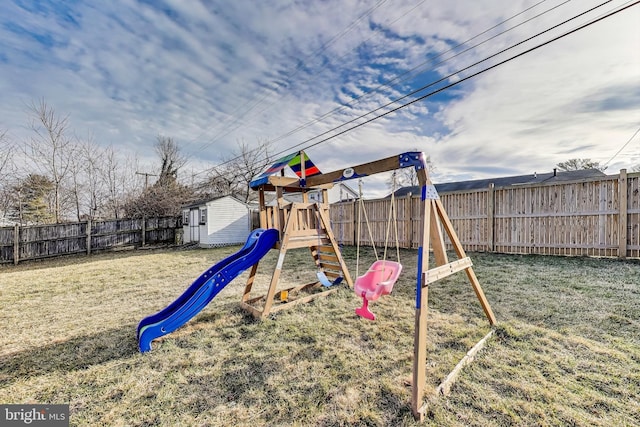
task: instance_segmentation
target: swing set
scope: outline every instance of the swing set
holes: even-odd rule
[[[339,283],[346,283],[362,300],[362,306],[356,310],[356,314],[372,321],[376,317],[369,309],[368,304],[391,292],[402,270],[400,262],[396,216],[392,192],[391,210],[388,218],[383,258],[377,259],[362,276],[358,276],[360,245],[360,231],[358,227],[356,281],[352,280],[330,225],[328,191],[335,183],[409,167],[415,169],[421,187],[420,208],[421,226],[417,262],[413,369],[411,407],[414,418],[423,421],[427,407],[423,402],[426,372],[427,326],[427,302],[429,284],[464,270],[490,324],[495,325],[496,319],[473,270],[471,259],[466,255],[427,172],[424,153],[409,152],[376,161],[323,174],[302,150],[281,159],[251,182],[251,188],[259,192],[259,212],[261,228],[278,230],[279,238],[273,247],[279,250],[277,262],[272,274],[267,293],[260,296],[251,296],[258,269],[259,261],[252,266],[240,305],[255,317],[264,318],[272,313],[330,295],[340,288]],[[308,247],[317,269],[317,281],[307,284],[281,290],[278,285],[288,249]],[[489,334],[470,351],[437,390],[446,394],[455,375],[487,339]],[[397,262],[386,260],[390,229],[392,222],[395,226]],[[448,237],[456,256],[451,262],[447,256],[443,231]],[[429,268],[429,249],[431,248],[436,266]],[[364,212],[371,239],[370,225],[360,197],[360,213]],[[311,202],[311,192],[321,194],[320,200]],[[285,167],[292,169],[296,177],[285,176]],[[269,194],[274,194],[272,203],[267,203]],[[291,196],[296,196],[297,201],[290,201]]]

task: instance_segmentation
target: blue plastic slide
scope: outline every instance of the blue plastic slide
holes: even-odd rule
[[[155,314],[144,318],[139,324],[137,330],[138,345],[141,352],[151,351],[151,341],[172,332],[186,323],[197,314],[230,282],[245,270],[258,262],[277,242],[279,233],[276,229],[256,229],[251,233],[243,247],[238,251],[214,265],[198,277],[192,284],[180,297],[167,307]]]

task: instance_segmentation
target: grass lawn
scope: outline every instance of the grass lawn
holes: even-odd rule
[[[402,251],[404,271],[392,294],[371,304],[379,319],[372,323],[353,314],[360,301],[346,286],[336,294],[273,315],[263,321],[256,321],[238,307],[247,272],[226,287],[207,308],[184,327],[153,343],[154,350],[144,355],[137,352],[136,327],[139,320],[173,302],[204,269],[239,248],[140,251],[53,260],[0,268],[0,403],[70,403],[71,425],[94,426],[196,425],[201,426],[347,426],[356,425],[389,426],[417,425],[410,412],[413,341],[416,251]],[[437,396],[434,389],[473,345],[491,329],[463,272],[430,286],[426,401],[429,408],[425,425],[463,426],[531,425],[640,426],[640,263],[636,261],[485,254],[471,254],[475,270],[498,321],[497,331],[473,363],[465,368],[448,397]],[[284,265],[283,287],[312,282],[315,271],[308,250],[289,251]],[[278,254],[273,250],[261,264],[255,288],[267,285]],[[343,252],[355,278],[355,249],[347,247]],[[360,273],[374,260],[368,250],[361,260]]]

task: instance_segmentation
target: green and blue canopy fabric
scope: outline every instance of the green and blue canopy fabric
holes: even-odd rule
[[[305,177],[317,175],[321,173],[317,166],[309,158],[306,153],[300,152],[295,152],[279,159],[270,167],[264,172],[252,180],[250,184],[250,188],[254,189],[268,182],[268,177],[279,172],[288,165],[299,178],[302,178],[302,163],[304,160]]]

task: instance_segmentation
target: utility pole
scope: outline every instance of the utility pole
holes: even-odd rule
[[[154,174],[138,172],[137,171],[135,172],[137,175],[141,175],[145,176],[145,190],[147,189],[148,185],[148,177],[151,176],[159,176],[155,174]]]

